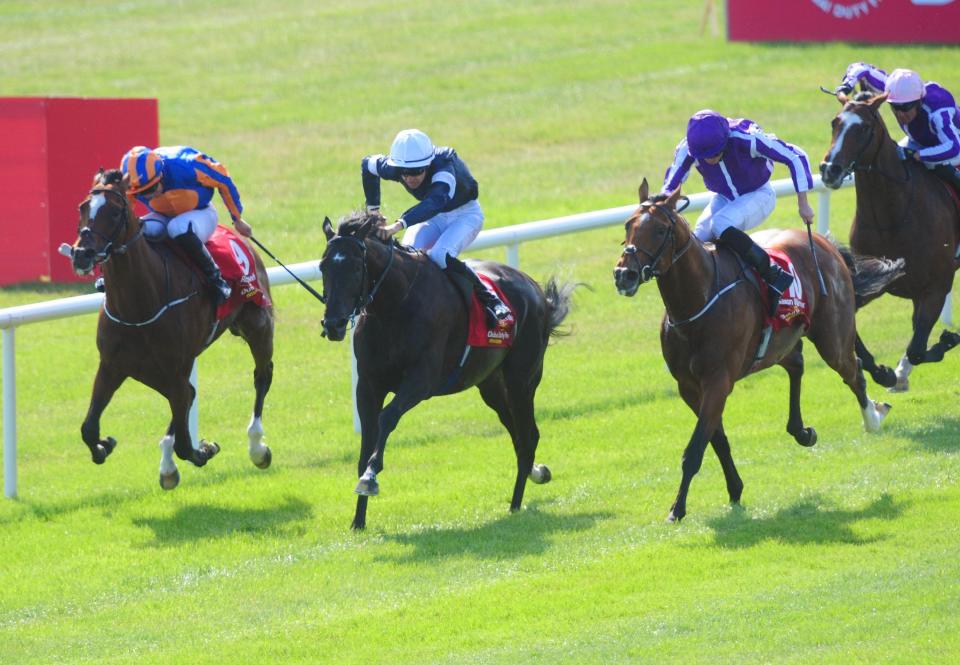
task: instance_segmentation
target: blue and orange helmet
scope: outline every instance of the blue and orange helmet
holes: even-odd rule
[[[726,117],[712,110],[704,109],[694,114],[689,120],[687,130],[687,142],[690,155],[699,160],[714,157],[722,152],[725,147],[730,135],[729,123]]]
[[[128,193],[136,194],[152,187],[162,178],[164,162],[162,157],[145,146],[136,146],[128,151],[121,160],[121,172],[128,177]]]

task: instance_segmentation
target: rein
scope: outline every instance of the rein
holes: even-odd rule
[[[649,262],[640,268],[640,282],[644,283],[662,275],[663,271],[657,270],[656,266],[666,250],[668,242],[675,247],[675,229],[677,222],[677,215],[667,207],[663,209],[671,223],[667,234],[660,246],[653,254],[632,244],[626,245],[621,255],[636,257],[638,250],[650,258]],[[689,249],[693,240],[693,234],[679,251],[675,251],[671,258],[671,267]],[[649,203],[646,207],[655,211],[660,209],[654,203]],[[650,210],[645,213],[650,216]]]
[[[100,265],[107,262],[112,255],[116,254],[121,255],[126,253],[130,245],[139,240],[143,233],[143,224],[141,220],[138,231],[123,244],[114,246],[119,235],[126,231],[130,215],[129,202],[124,194],[113,189],[100,187],[92,189],[89,195],[104,194],[110,194],[120,198],[121,206],[122,221],[116,225],[112,233],[108,236],[93,229],[88,224],[77,231],[80,238],[91,235],[101,238],[105,241],[104,247],[94,255],[94,265]]]

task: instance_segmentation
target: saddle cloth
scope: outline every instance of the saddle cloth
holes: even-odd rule
[[[221,271],[223,277],[231,286],[233,290],[230,298],[218,307],[216,315],[218,320],[223,319],[248,301],[265,308],[272,305],[270,298],[259,282],[256,272],[254,257],[248,245],[232,230],[222,225],[218,225],[212,236],[205,244]]]
[[[809,303],[793,265],[785,253],[777,249],[765,248],[771,259],[785,271],[793,276],[793,282],[787,291],[781,296],[775,315],[765,320],[765,325],[772,325],[774,332],[783,328],[792,326],[798,322],[805,328],[810,326],[810,310]],[[761,301],[764,312],[769,311],[768,305],[770,296],[768,286],[763,279],[757,279],[760,286]]]
[[[488,290],[492,290],[510,310],[510,316],[500,322],[492,329],[487,327],[485,310],[471,288],[467,345],[473,347],[492,347],[507,348],[512,346],[515,332],[515,311],[503,292],[486,274],[475,271]]]

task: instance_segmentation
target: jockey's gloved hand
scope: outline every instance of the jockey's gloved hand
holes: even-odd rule
[[[905,161],[910,160],[916,159],[916,150],[902,146],[897,145],[897,148],[900,159]]]
[[[842,94],[849,95],[854,90],[854,86],[848,83],[844,82],[835,88],[834,93],[837,94],[844,93]]]

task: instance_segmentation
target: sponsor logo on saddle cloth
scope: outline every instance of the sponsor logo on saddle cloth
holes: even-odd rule
[[[469,319],[467,345],[474,347],[499,347],[504,348],[512,346],[515,330],[515,322],[514,309],[503,292],[487,275],[476,272],[488,290],[492,290],[511,311],[511,315],[498,323],[494,328],[487,328],[485,311],[474,293],[472,293],[469,311]]]
[[[803,292],[803,287],[792,263],[784,252],[771,248],[765,248],[771,259],[784,270],[793,276],[793,282],[780,299],[775,316],[766,322],[773,326],[774,331],[800,323],[805,328],[810,326],[809,302]],[[766,282],[760,279],[761,289],[761,298],[764,310],[766,312],[769,293]]]
[[[221,271],[223,277],[233,288],[231,297],[217,309],[217,318],[222,319],[250,300],[261,307],[269,307],[272,302],[261,286],[256,273],[254,258],[249,248],[232,229],[218,225],[212,236],[205,244]]]

